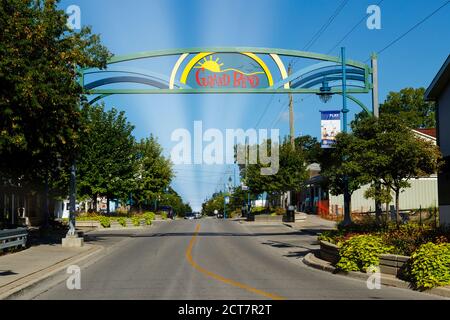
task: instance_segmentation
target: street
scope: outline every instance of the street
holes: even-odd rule
[[[49,289],[42,287],[35,288],[33,292],[45,291],[34,297],[25,295],[21,298],[78,300],[93,299],[130,299],[134,300],[165,299],[229,299],[233,300],[252,299],[438,299],[439,297],[408,290],[382,286],[381,290],[368,290],[365,282],[309,268],[301,262],[302,256],[315,246],[315,236],[305,233],[293,234],[293,230],[283,225],[249,225],[233,221],[206,218],[192,221],[180,220],[163,222],[143,231],[127,234],[111,232],[95,235],[93,242],[107,242],[111,239],[124,238],[102,258],[81,267],[81,290],[68,290],[64,280],[69,276],[61,274],[61,282]],[[296,239],[296,246],[287,244],[287,239]]]

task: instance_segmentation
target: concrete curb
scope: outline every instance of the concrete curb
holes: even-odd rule
[[[312,253],[308,253],[302,260],[304,264],[310,267],[320,270],[329,272],[335,274],[361,280],[367,281],[370,275],[359,272],[352,271],[348,272],[338,272],[337,269],[328,262],[318,258]],[[387,286],[395,287],[399,288],[412,290],[410,284],[393,276],[382,274],[381,277],[381,284]],[[447,287],[441,287],[435,288],[428,290],[422,292],[426,293],[441,296],[446,298],[450,298],[450,289],[447,285]]]
[[[96,245],[92,245],[92,248],[82,254],[76,255],[58,262],[48,267],[33,273],[29,274],[10,283],[0,288],[0,300],[4,300],[12,298],[25,290],[30,288],[46,280],[71,265],[77,264],[99,253],[105,249],[103,246]]]

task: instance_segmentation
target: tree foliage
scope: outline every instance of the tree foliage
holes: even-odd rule
[[[134,182],[135,154],[135,142],[132,133],[134,128],[126,119],[124,112],[118,112],[115,108],[105,112],[104,106],[92,106],[86,105],[83,109],[83,129],[80,134],[81,142],[79,155],[77,164],[78,178],[77,182],[78,188],[78,195],[81,197],[96,199],[98,195],[110,197],[126,198]]]
[[[74,158],[79,145],[80,105],[84,103],[81,86],[76,82],[77,68],[97,67],[104,68],[110,55],[107,49],[100,44],[99,36],[91,34],[91,29],[86,27],[77,33],[70,30],[66,27],[67,17],[63,11],[57,9],[57,1],[51,0],[44,1],[30,0],[9,0],[0,2],[0,162],[0,170],[2,178],[14,184],[38,186],[48,179],[57,179],[63,171],[67,172],[67,168]]]
[[[420,128],[436,128],[436,123],[435,112],[436,110],[434,102],[429,102],[425,101],[425,88],[405,88],[397,92],[390,92],[385,101],[380,107],[380,114],[389,114],[397,116],[403,120],[406,125],[413,129]]]
[[[373,118],[367,118],[353,125],[353,134],[358,142],[363,146],[363,152],[356,154],[355,161],[364,167],[364,175],[371,181],[379,181],[387,188],[391,189],[395,194],[397,217],[399,214],[399,196],[402,189],[410,187],[409,180],[416,177],[428,176],[438,171],[441,161],[441,154],[438,148],[431,142],[415,136],[404,120],[393,115],[387,114],[382,114],[379,119]]]
[[[136,144],[136,157],[133,192],[132,196],[138,207],[142,208],[143,203],[150,203],[152,199],[155,199],[164,189],[168,188],[174,175],[173,176],[172,166],[169,160],[162,155],[163,150],[155,137],[151,136],[149,138],[143,139]]]
[[[277,173],[273,175],[265,175],[261,174],[261,169],[266,166],[261,163],[258,158],[258,164],[250,164],[246,167],[244,166],[240,166],[240,172],[241,178],[249,188],[252,195],[258,195],[267,192],[269,199],[289,191],[298,191],[307,177],[305,163],[305,155],[301,148],[296,148],[293,150],[289,141],[285,139],[285,140],[279,147],[279,169]],[[271,142],[269,141],[257,146],[250,146],[250,148],[265,148]]]

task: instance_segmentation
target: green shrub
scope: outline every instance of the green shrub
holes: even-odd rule
[[[103,227],[105,228],[109,228],[111,225],[111,221],[109,217],[103,216],[99,216],[98,220]]]
[[[379,254],[388,253],[392,250],[392,248],[384,244],[381,237],[372,235],[357,235],[344,242],[339,250],[340,259],[336,266],[338,270],[349,271],[359,271],[366,272],[367,268],[379,265]]]
[[[340,242],[340,238],[342,238],[345,234],[343,231],[339,230],[325,230],[327,231],[323,231],[318,237],[318,240],[321,241],[325,241],[336,245]]]
[[[146,225],[151,225],[153,220],[155,219],[155,214],[152,212],[147,212],[142,215],[145,220]]]
[[[167,212],[161,212],[161,218],[162,220],[166,220],[168,216]]]
[[[416,223],[409,223],[407,224],[401,225],[398,227],[390,227],[389,230],[382,234],[383,240],[386,244],[395,247],[392,253],[397,254],[409,256],[423,244],[431,241],[430,227],[426,226],[421,226]]]
[[[276,207],[274,212],[276,216],[277,214],[278,216],[283,215],[286,213],[286,209],[278,207],[277,209]]]
[[[408,275],[412,283],[419,289],[427,289],[439,286],[444,286],[450,284],[450,244],[446,243],[437,244],[427,243],[421,246],[412,254],[409,262]]]
[[[136,226],[140,226],[140,217],[136,216],[133,216],[131,219],[133,225]]]
[[[117,219],[117,222],[124,227],[126,227],[127,224],[126,219],[127,218],[121,217]]]
[[[267,212],[267,208],[265,207],[253,207],[252,209],[252,213],[256,215],[261,214],[266,214]]]

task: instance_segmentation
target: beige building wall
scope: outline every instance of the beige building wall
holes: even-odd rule
[[[410,180],[411,187],[404,190],[400,196],[400,210],[416,209],[420,207],[425,208],[438,206],[438,200],[437,177],[433,175],[432,177],[415,179]],[[368,189],[369,185],[365,185],[353,193],[352,198],[352,212],[360,212],[375,211],[375,204],[373,199],[365,199],[364,194],[367,189]],[[344,204],[343,196],[334,196],[330,195],[330,213],[334,213],[335,205],[342,211]],[[392,193],[393,198],[396,196]],[[393,201],[390,205],[394,205]],[[385,210],[385,206],[383,203],[383,207]]]

